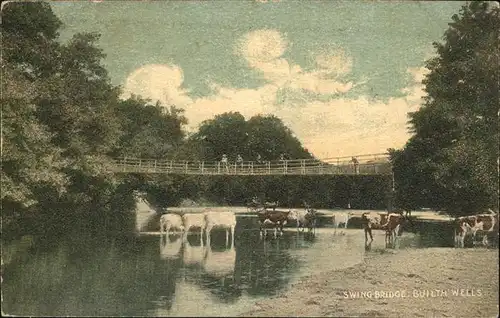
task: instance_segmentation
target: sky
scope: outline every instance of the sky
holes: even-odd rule
[[[135,94],[185,109],[189,132],[194,132],[202,121],[228,111],[239,112],[248,119],[255,115],[273,114],[282,119],[309,151],[319,158],[381,153],[390,148],[402,148],[409,137],[407,112],[419,110],[425,93],[421,81],[427,70],[424,62],[435,54],[432,42],[441,41],[453,14],[457,14],[464,2],[378,1],[247,0],[181,1],[105,1],[51,2],[53,10],[63,23],[61,38],[64,42],[77,32],[96,32],[102,34],[98,44],[107,56],[103,61],[114,85],[120,85],[123,90],[122,99]]]

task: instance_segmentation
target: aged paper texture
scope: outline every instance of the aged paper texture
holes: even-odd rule
[[[2,217],[2,314],[19,316],[171,316],[498,317],[498,181],[500,9],[495,2],[229,0],[199,1],[99,1],[2,2]]]

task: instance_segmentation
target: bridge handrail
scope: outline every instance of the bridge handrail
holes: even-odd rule
[[[340,157],[332,158],[327,161],[314,158],[308,159],[302,159],[263,161],[247,161],[237,162],[233,161],[225,163],[220,161],[182,160],[154,159],[131,157],[113,158],[115,168],[122,172],[142,172],[165,173],[198,174],[257,174],[261,175],[278,174],[320,174],[327,173],[332,174],[343,173],[355,173],[356,170],[352,161],[352,157]],[[387,154],[376,154],[372,155],[367,155],[357,156],[359,167],[366,167],[363,173],[385,173],[383,167],[381,171],[379,168],[389,163]]]
[[[353,164],[352,157],[357,159],[359,164],[376,164],[388,162],[388,153],[380,153],[378,154],[374,154],[354,156],[336,157],[321,159],[312,158],[310,159],[289,159],[283,160],[259,161],[244,161],[240,162],[232,161],[227,162],[227,165],[249,165],[266,167],[270,165],[271,167],[276,166],[282,167],[285,163],[288,167],[295,166],[309,166],[332,165],[349,165]],[[158,165],[162,165],[167,164],[172,167],[184,167],[185,165],[202,164],[206,167],[211,166],[217,166],[223,164],[222,161],[183,160],[154,159],[130,157],[123,157],[121,158],[113,158],[114,162],[118,164]]]

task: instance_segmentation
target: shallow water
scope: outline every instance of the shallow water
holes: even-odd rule
[[[385,249],[383,232],[374,232],[375,239],[369,251],[365,250],[363,231],[356,229],[333,229],[328,227],[328,220],[323,220],[322,225],[315,233],[298,232],[292,227],[286,228],[283,236],[274,239],[272,230],[265,239],[260,239],[256,217],[238,216],[234,244],[227,242],[224,231],[213,231],[210,247],[197,233],[190,234],[185,240],[178,234],[171,234],[168,239],[156,233],[139,236],[135,241],[124,244],[103,244],[99,247],[76,244],[62,243],[57,249],[47,250],[38,247],[6,268],[3,277],[3,311],[8,314],[25,315],[49,315],[64,316],[68,315],[153,316],[215,316],[236,315],[251,309],[256,300],[279,293],[304,276],[321,272],[349,267],[362,261],[366,253],[375,253]],[[439,239],[428,235],[417,235],[405,232],[398,241],[397,248],[410,248],[440,245]]]

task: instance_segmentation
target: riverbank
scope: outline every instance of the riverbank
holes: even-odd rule
[[[432,316],[451,317],[497,317],[499,297],[498,250],[474,249],[429,248],[388,251],[383,249],[367,253],[363,263],[347,269],[323,273],[304,278],[279,295],[256,303],[254,309],[241,316],[338,316],[428,317]],[[377,298],[375,292],[385,292],[384,298]]]
[[[232,212],[236,214],[255,214],[246,207],[236,206],[216,206],[212,207],[196,206],[191,207],[170,207],[166,210],[171,213],[202,213],[207,211],[222,212]],[[317,213],[322,216],[331,216],[337,213],[344,213],[351,212],[353,217],[361,217],[362,214],[368,212],[385,212],[387,211],[348,209],[316,209]],[[448,216],[440,214],[435,211],[413,211],[411,216],[417,220],[421,219],[425,220],[448,221],[454,219]],[[288,208],[282,207],[278,207],[276,210],[288,211]],[[299,207],[297,208],[291,208],[298,210],[303,209],[303,207]]]

